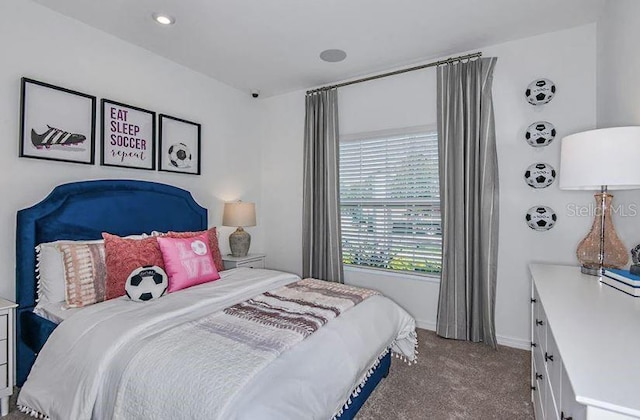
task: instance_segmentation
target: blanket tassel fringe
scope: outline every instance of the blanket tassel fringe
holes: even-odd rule
[[[18,408],[20,412],[24,413],[32,417],[39,419],[49,420],[50,419],[48,416],[41,413],[36,410],[30,408],[22,405],[18,405],[17,408]]]
[[[352,403],[352,399],[359,396],[363,388],[374,372],[379,366],[381,361],[389,352],[395,342],[379,356],[369,370],[368,370],[359,384],[353,391],[345,403],[333,417],[332,420],[339,420],[345,410],[347,410]],[[416,331],[412,331],[409,338],[414,345],[414,354],[413,361],[402,355],[392,351],[393,356],[405,362],[409,365],[415,364],[417,363],[418,347],[418,340]]]

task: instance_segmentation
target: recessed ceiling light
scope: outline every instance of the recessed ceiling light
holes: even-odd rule
[[[175,18],[172,17],[168,15],[155,13],[152,15],[154,20],[158,23],[164,25],[171,25],[175,23]]]
[[[323,61],[330,62],[338,62],[343,61],[346,57],[347,55],[345,51],[338,49],[329,49],[325,50],[320,53],[320,57]]]

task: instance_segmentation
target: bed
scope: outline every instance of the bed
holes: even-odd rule
[[[108,344],[123,341],[99,362],[105,365],[97,370],[91,386],[68,390],[56,397],[59,402],[74,397],[72,413],[80,418],[130,418],[136,408],[129,394],[141,394],[144,382],[132,392],[127,392],[118,375],[128,373],[133,387],[139,375],[130,374],[134,362],[125,356],[133,348],[140,349],[143,343],[131,343],[104,325],[106,313],[136,337],[144,335],[145,325],[176,325],[170,332],[187,323],[177,315],[167,321],[168,314],[187,314],[191,317],[202,316],[201,311],[237,303],[262,291],[297,283],[297,276],[268,270],[236,269],[223,273],[221,280],[174,293],[160,299],[166,312],[151,313],[120,298],[94,305],[59,323],[46,319],[34,312],[37,293],[35,248],[37,244],[59,240],[82,240],[99,239],[104,231],[122,236],[154,231],[201,231],[207,229],[207,211],[196,203],[189,192],[172,186],[151,182],[127,180],[101,180],[65,184],[56,188],[41,202],[30,208],[19,211],[17,217],[16,292],[19,305],[16,320],[16,346],[17,384],[21,386],[27,382],[19,399],[25,411],[37,416],[59,417],[62,412],[46,407],[46,396],[38,400],[39,395],[50,394],[52,381],[47,376],[65,363],[56,363],[56,358],[78,351],[78,360],[102,339]],[[239,379],[240,389],[224,407],[224,418],[302,418],[330,418],[351,419],[389,370],[392,351],[410,361],[414,359],[416,342],[413,319],[386,298],[374,296],[329,323],[255,374],[255,379],[246,383]],[[206,401],[197,400],[180,409],[178,417],[191,417],[197,413],[209,413]],[[199,372],[194,368],[191,377],[183,378],[181,388],[215,388],[207,378],[195,378]],[[67,378],[66,388],[89,381],[80,369],[77,378]],[[77,392],[85,396],[90,390],[96,396],[94,401],[78,402]],[[152,343],[162,343],[161,335],[155,334]],[[180,361],[186,373],[190,362]],[[136,319],[149,320],[130,327]],[[173,407],[163,407],[161,413],[168,413]],[[114,412],[124,406],[125,415]],[[103,329],[92,330],[98,323]],[[145,360],[135,362],[144,367]],[[149,394],[161,392],[153,389]]]

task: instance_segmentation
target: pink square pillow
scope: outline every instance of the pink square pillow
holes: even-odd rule
[[[208,235],[204,232],[203,234],[186,238],[157,237],[157,241],[160,247],[164,261],[164,267],[169,279],[168,293],[169,293],[207,282],[219,279],[220,277],[213,260],[210,248],[208,242]]]
[[[205,231],[191,232],[177,232],[169,231],[165,236],[176,238],[185,238],[203,234],[204,233],[208,233],[210,251],[212,255],[215,266],[218,271],[224,271],[224,266],[220,250],[219,249],[219,244],[216,227],[213,227]]]
[[[158,266],[164,269],[164,263],[160,249],[155,237],[139,239],[124,238],[104,232],[102,234],[105,242],[106,280],[105,300],[111,299],[125,295],[125,285],[128,277],[134,269],[147,265]]]

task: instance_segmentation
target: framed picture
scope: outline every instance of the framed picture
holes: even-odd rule
[[[196,123],[162,114],[160,114],[160,129],[159,166],[159,171],[173,172],[200,175],[201,171],[200,162],[201,136],[201,125]]]
[[[19,156],[40,159],[89,164],[94,164],[95,140],[96,97],[31,79],[21,78],[21,126],[19,150]]]
[[[155,151],[156,153],[155,140],[156,113],[148,110],[117,102],[106,99],[101,99],[101,108],[102,125],[101,134],[101,165],[139,169],[152,170],[156,169]]]

